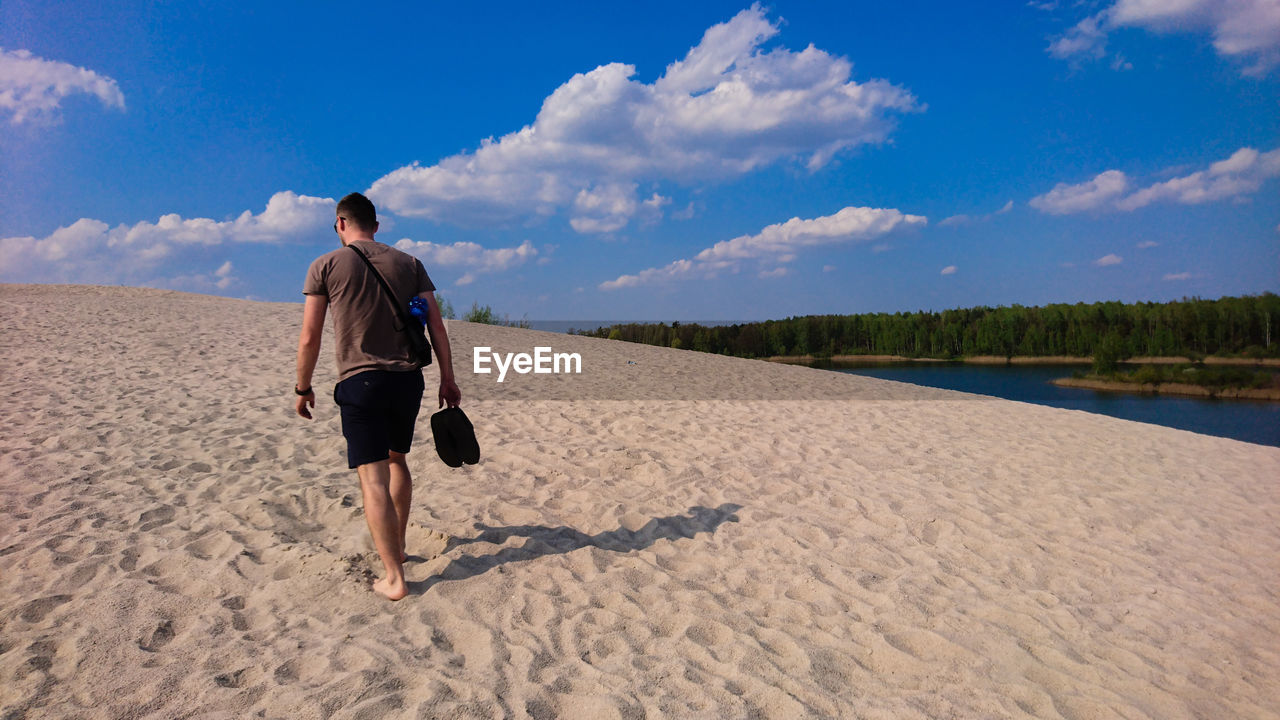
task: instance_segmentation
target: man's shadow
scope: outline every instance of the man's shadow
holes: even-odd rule
[[[501,544],[514,535],[529,538],[521,547],[504,548],[491,555],[467,556],[453,559],[448,566],[424,581],[409,583],[411,593],[425,592],[438,583],[470,578],[507,563],[525,561],[548,555],[568,553],[581,548],[592,547],[622,553],[648,548],[660,539],[675,540],[695,537],[700,532],[713,533],[722,523],[740,521],[735,514],[743,506],[727,502],[716,508],[693,506],[684,514],[651,519],[635,532],[624,528],[588,535],[573,528],[530,525],[494,527],[475,522],[475,527],[482,532],[472,538],[451,538],[445,552],[457,546],[479,542]]]

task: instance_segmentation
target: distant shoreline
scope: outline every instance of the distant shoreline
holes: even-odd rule
[[[1076,365],[1087,366],[1092,364],[1092,358],[1071,356],[973,356],[952,360],[929,358],[915,358],[893,355],[836,355],[829,358],[807,356],[775,356],[764,359],[775,363],[823,367],[830,366],[863,366],[894,363],[945,364],[949,363],[992,366]],[[1060,378],[1049,381],[1056,386],[1110,392],[1152,395],[1171,395],[1189,397],[1270,401],[1280,401],[1280,388],[1219,388],[1183,383],[1136,383],[1119,381],[1078,378]],[[1271,358],[1263,359],[1206,357],[1203,361],[1205,365],[1259,367],[1280,367],[1280,359]],[[1190,358],[1176,357],[1134,357],[1119,362],[1129,365],[1162,365],[1193,364]]]
[[[770,362],[799,365],[830,364],[923,363],[959,363],[979,365],[1061,365],[1068,364],[1091,365],[1094,360],[1090,357],[1064,356],[971,356],[957,359],[917,358],[895,355],[835,355],[828,358],[819,358],[812,355],[795,356],[771,356],[763,359]],[[1224,358],[1211,356],[1203,359],[1205,365],[1257,366],[1280,367],[1280,358],[1253,359],[1249,358]],[[1189,364],[1195,362],[1186,357],[1171,356],[1167,357],[1135,357],[1119,361],[1123,363],[1137,365],[1146,364],[1158,365]]]
[[[1272,388],[1217,388],[1181,383],[1147,383],[1143,384],[1078,378],[1061,378],[1050,381],[1057,386],[1111,392],[1121,392],[1135,394],[1171,395],[1206,398],[1280,401],[1280,389]]]

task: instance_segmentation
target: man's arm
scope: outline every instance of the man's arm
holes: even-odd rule
[[[307,406],[314,408],[315,396],[312,386],[312,377],[318,359],[327,307],[327,297],[322,295],[306,295],[303,321],[298,345],[296,390],[309,390],[306,394],[297,396],[295,409],[298,415],[307,419],[313,418]]]
[[[461,393],[454,378],[449,341],[443,320],[433,292],[427,291],[418,295],[428,303],[429,308],[427,330],[438,360],[438,366],[441,378],[438,399],[438,407],[442,407],[447,403],[450,408],[460,405]]]

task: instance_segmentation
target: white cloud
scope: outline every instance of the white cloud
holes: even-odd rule
[[[1117,71],[1127,71],[1133,69],[1134,65],[1118,52],[1113,59],[1111,65],[1111,69]]]
[[[573,203],[573,215],[570,220],[570,224],[578,233],[609,233],[620,229],[626,225],[637,210],[636,187],[635,183],[625,184],[614,183],[591,189],[583,189],[578,192]]]
[[[549,216],[569,207],[571,225],[579,232],[608,232],[620,229],[641,206],[634,193],[638,183],[664,181],[683,183],[729,179],[782,160],[802,157],[811,171],[820,168],[842,149],[887,140],[897,114],[923,109],[908,91],[884,81],[852,82],[850,62],[810,46],[798,52],[782,48],[763,50],[762,45],[780,31],[759,5],[707,30],[700,43],[652,84],[637,82],[633,66],[614,62],[572,77],[545,99],[533,123],[500,138],[484,140],[477,150],[448,157],[431,166],[409,165],[376,180],[366,194],[390,212],[460,224],[491,225]]]
[[[8,51],[0,47],[0,111],[11,112],[10,122],[15,125],[41,118],[56,118],[62,99],[73,94],[82,93],[96,96],[105,106],[125,109],[125,99],[115,80],[67,63],[43,59],[25,50]]]
[[[1115,254],[1109,254],[1095,260],[1094,264],[1100,267],[1104,267],[1121,264],[1123,262],[1123,258]]]
[[[475,243],[462,241],[446,245],[423,241],[414,241],[406,238],[396,242],[395,247],[422,260],[430,272],[437,266],[460,266],[466,271],[455,283],[460,286],[469,284],[475,280],[478,274],[497,272],[520,265],[537,256],[538,252],[528,240],[515,247],[489,249]]]
[[[1215,49],[1220,54],[1246,63],[1243,72],[1252,75],[1263,75],[1280,63],[1280,4],[1274,0],[1117,0],[1112,5],[1083,20],[1049,46],[1049,53],[1055,57],[1074,59],[1103,57],[1108,33],[1121,28],[1140,28],[1155,32],[1207,32],[1212,36]],[[1112,66],[1118,69],[1127,69],[1132,66],[1118,54]]]
[[[940,274],[944,276],[951,275],[955,274],[958,270],[957,266],[951,265],[945,267],[941,270]]]
[[[827,264],[822,267],[823,272],[834,272],[837,268],[833,265]]]
[[[308,234],[320,230],[331,230],[336,202],[330,198],[299,195],[291,191],[276,192],[269,200],[265,210],[257,216],[246,210],[233,222],[227,233],[228,239],[239,241],[272,242]]]
[[[109,232],[108,244],[113,247],[149,248],[154,252],[165,254],[172,245],[216,245],[226,242],[276,242],[321,231],[331,223],[336,202],[332,199],[298,195],[291,191],[282,191],[273,195],[262,213],[255,215],[247,209],[233,221],[217,221],[207,218],[184,219],[176,214],[168,214],[160,217],[156,223],[142,221],[129,228],[119,227]]]
[[[758,277],[765,279],[785,276],[789,273],[789,269],[786,267],[778,267],[772,270],[762,271],[758,273]]]
[[[1031,199],[1029,205],[1049,214],[1066,214],[1091,210],[1107,205],[1125,192],[1130,184],[1124,173],[1116,170],[1108,170],[1098,175],[1090,181],[1074,185],[1059,183],[1049,192]]]
[[[959,214],[948,217],[938,223],[939,227],[951,227],[964,225],[976,222],[985,222],[999,215],[1005,214],[1011,211],[1014,205],[1013,201],[1009,200],[1000,209],[980,216],[974,217],[967,214]]]
[[[142,221],[130,226],[121,224],[113,228],[96,219],[83,218],[44,237],[12,237],[0,239],[0,275],[21,282],[41,281],[80,282],[145,281],[144,275],[155,268],[160,261],[185,248],[216,246],[226,242],[278,242],[302,237],[326,230],[336,203],[333,199],[302,196],[287,190],[272,196],[263,212],[256,215],[247,210],[234,220],[218,221],[207,218],[183,218],[175,213],[162,216],[155,222]],[[215,283],[223,277],[215,275]]]
[[[1191,278],[1191,272],[1183,272],[1181,273],[1172,273],[1163,275],[1163,280],[1168,281],[1179,281],[1186,280]]]
[[[743,261],[758,260],[762,263],[784,263],[794,258],[799,250],[813,246],[863,241],[884,235],[901,226],[922,225],[928,221],[924,217],[904,214],[895,209],[881,209],[861,207],[847,207],[832,215],[811,219],[792,218],[786,222],[767,226],[756,235],[745,235],[721,242],[703,250],[691,259],[681,259],[662,267],[650,268],[633,275],[624,275],[599,285],[605,290],[637,286],[663,280],[696,277],[711,277],[720,272],[739,272]]]
[[[1171,201],[1183,204],[1196,204],[1241,196],[1256,192],[1266,180],[1280,176],[1280,148],[1264,154],[1252,148],[1242,148],[1227,159],[1210,165],[1209,169],[1151,185],[1118,202],[1116,206],[1123,210],[1133,210],[1160,201]]]
[[[1157,247],[1159,243],[1150,240],[1146,240],[1138,243],[1136,246],[1139,249],[1147,249]]]
[[[1029,204],[1046,213],[1065,214],[1101,209],[1135,210],[1157,202],[1174,202],[1182,204],[1197,204],[1226,199],[1240,199],[1259,190],[1265,182],[1280,175],[1280,148],[1264,153],[1248,147],[1238,150],[1225,160],[1213,163],[1206,169],[1153,184],[1125,196],[1131,184],[1123,172],[1116,170],[1103,172],[1090,181],[1075,185],[1059,183],[1050,192],[1032,199]]]
[[[224,291],[239,283],[239,279],[232,274],[234,269],[231,261],[227,261],[211,273],[187,274],[149,283],[148,286],[172,289],[187,292],[211,292]]]
[[[236,280],[232,277],[233,267],[231,261],[227,261],[215,271],[214,275],[217,279],[216,283],[220,288],[224,288]]]
[[[661,220],[664,212],[663,208],[671,204],[673,200],[656,192],[654,192],[649,199],[644,200],[641,204],[640,213],[641,220],[646,224],[654,224]]]
[[[692,219],[696,213],[695,203],[691,201],[686,207],[671,214],[672,219],[679,220],[685,220]]]
[[[1104,17],[1100,15],[1087,17],[1049,45],[1048,51],[1054,58],[1065,59],[1090,58],[1099,59],[1105,56],[1107,33],[1101,26]]]

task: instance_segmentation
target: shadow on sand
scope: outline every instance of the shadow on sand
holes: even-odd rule
[[[592,547],[622,553],[644,549],[663,539],[676,540],[695,537],[700,532],[713,533],[724,522],[739,522],[735,513],[743,507],[729,502],[714,508],[693,506],[684,514],[651,519],[642,527],[634,531],[622,527],[592,535],[564,526],[555,527],[531,525],[493,527],[475,523],[479,534],[472,538],[451,538],[445,552],[461,545],[482,542],[501,544],[513,536],[529,538],[522,546],[504,548],[493,554],[465,556],[454,559],[438,573],[423,581],[409,583],[411,594],[424,593],[437,583],[470,578],[510,562],[521,562],[548,555],[568,553],[581,548]]]

